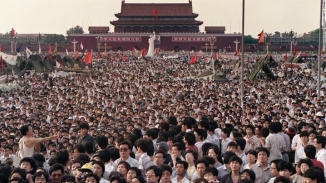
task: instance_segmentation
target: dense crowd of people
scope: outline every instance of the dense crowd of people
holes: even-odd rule
[[[72,73],[64,77],[57,72],[42,74],[27,74],[10,82],[24,86],[22,90],[13,90],[0,93],[0,148],[0,182],[21,183],[75,183],[79,182],[92,183],[249,183],[324,183],[326,175],[326,131],[325,120],[326,104],[325,95],[326,81],[321,83],[320,97],[318,100],[316,87],[317,75],[313,69],[310,73],[297,71],[290,74],[279,65],[272,69],[276,76],[274,81],[263,78],[245,82],[243,105],[241,103],[239,72],[234,72],[234,65],[226,60],[219,60],[215,70],[225,73],[229,81],[217,83],[213,78],[199,79],[195,77],[210,69],[210,63],[198,62],[192,66],[177,59],[159,61],[141,60],[122,62],[104,60],[90,68],[93,72],[84,74]],[[254,61],[245,68],[246,75],[250,73],[254,65]],[[326,78],[323,71],[322,78]]]

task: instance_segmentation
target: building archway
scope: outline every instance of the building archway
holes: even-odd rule
[[[191,46],[190,51],[192,51],[196,52],[196,47],[192,47]]]
[[[179,46],[175,46],[173,50],[175,51],[173,52],[179,52],[181,50]]]
[[[117,50],[118,51],[123,51],[123,48],[122,47],[118,47]]]

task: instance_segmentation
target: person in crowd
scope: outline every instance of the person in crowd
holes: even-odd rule
[[[228,151],[224,154],[224,158],[223,161],[224,165],[218,168],[217,167],[218,173],[218,180],[220,181],[223,176],[230,173],[231,172],[230,163],[229,165],[230,159],[231,157],[237,154],[233,153],[235,152]]]
[[[229,160],[230,169],[231,169],[230,173],[225,175],[222,177],[220,182],[223,183],[237,183],[239,182],[241,177],[240,173],[240,169],[242,165],[242,159],[237,156],[232,156]]]
[[[247,163],[244,167],[244,169],[249,169],[252,165],[256,163],[257,158],[257,154],[256,150],[249,150],[247,153],[246,157]]]
[[[198,155],[196,151],[192,150],[187,150],[185,153],[185,159],[188,165],[187,172],[186,170],[186,175],[188,180],[191,180],[192,177],[196,171],[195,162],[197,161],[198,157]]]
[[[257,163],[251,166],[250,169],[254,171],[256,175],[256,178],[255,183],[267,183],[272,176],[270,172],[270,166],[268,163],[269,151],[267,148],[261,147],[257,149]]]
[[[53,139],[57,139],[58,137],[57,135],[49,136],[51,137],[41,138],[34,138],[33,135],[33,127],[30,125],[24,125],[20,128],[20,132],[23,136],[19,141],[19,156],[20,158],[31,157],[34,153],[35,146],[42,142],[48,141]]]
[[[146,176],[146,181],[148,182],[159,183],[162,176],[162,172],[163,173],[161,169],[158,167],[156,166],[153,166],[149,167],[146,171],[145,178]]]
[[[178,161],[175,166],[175,171],[177,176],[176,177],[171,179],[171,182],[174,183],[189,183],[191,182],[187,179],[186,174],[188,167],[188,163],[185,161]]]

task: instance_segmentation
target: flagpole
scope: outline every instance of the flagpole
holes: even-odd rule
[[[244,105],[244,28],[245,18],[244,20],[245,16],[245,0],[242,0],[242,36],[241,47],[242,51],[241,62],[241,78],[240,76],[241,82],[240,80],[241,84],[241,107],[245,106]]]
[[[319,24],[320,22],[319,29],[319,41],[318,45],[319,43],[318,50],[318,65],[317,82],[317,99],[320,100],[320,91],[321,85],[320,81],[321,75],[321,50],[322,34],[321,30],[322,32],[322,14],[323,0],[319,0],[321,1],[320,8],[320,20]]]

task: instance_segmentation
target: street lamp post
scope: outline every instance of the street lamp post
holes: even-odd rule
[[[105,55],[106,53],[106,49],[107,43],[104,44],[105,48]]]
[[[98,36],[96,37],[95,37],[97,41],[98,52],[100,52],[101,41],[102,37]]]
[[[270,38],[272,34],[270,33],[265,33],[265,37],[266,41],[265,39],[266,44],[266,48],[267,54],[269,54],[269,50]]]
[[[10,33],[10,37],[11,49],[11,53],[13,53],[13,39],[14,35],[13,31],[15,30],[11,30]]]
[[[17,35],[17,31],[13,38],[14,42],[14,50],[16,50],[17,46],[17,37],[18,39]]]
[[[293,44],[293,37],[297,34],[291,29],[290,33],[289,31],[290,41],[290,55],[293,56],[292,48]]]
[[[213,56],[213,49],[214,41],[214,37],[212,36],[211,35],[210,40],[211,52],[211,56]]]
[[[39,47],[39,54],[41,54],[40,51],[41,53],[40,43],[41,45],[42,39],[40,32],[37,38],[37,42]]]

